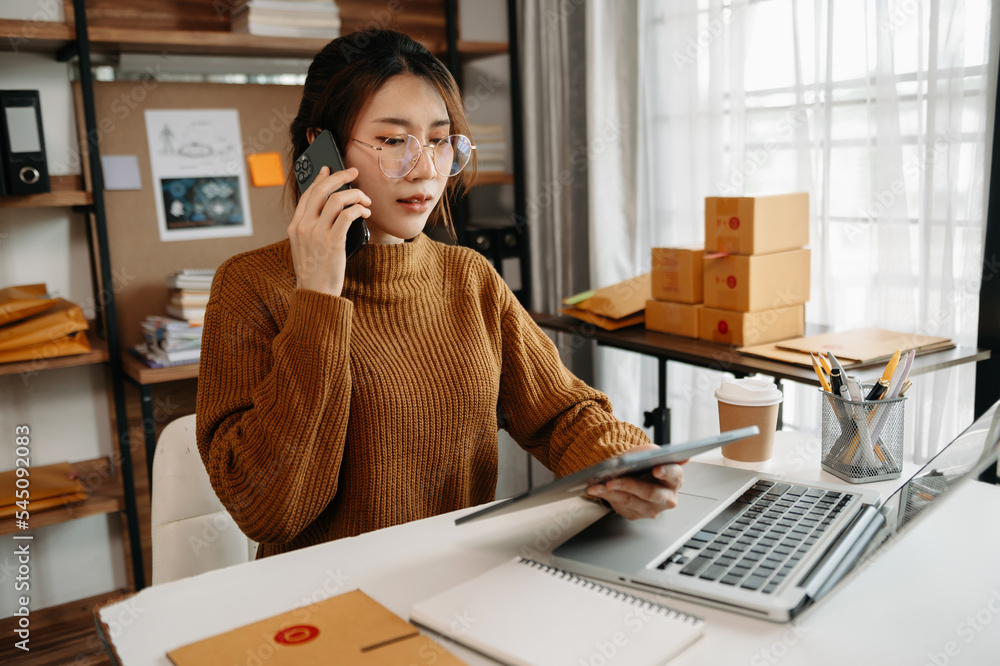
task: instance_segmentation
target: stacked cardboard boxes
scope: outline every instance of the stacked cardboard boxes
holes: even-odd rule
[[[646,301],[646,329],[689,337],[698,337],[699,317],[703,299],[703,250],[683,248],[652,248],[651,300]]]
[[[809,209],[807,192],[763,197],[707,197],[705,201],[706,246],[703,261],[703,281],[704,303],[699,319],[699,338],[740,346],[758,345],[804,335],[804,305],[810,296],[810,252],[802,246],[808,244]]]
[[[704,249],[676,248],[653,248],[652,253],[652,299],[646,303],[646,329],[740,346],[762,344],[804,335],[804,305],[810,297],[810,252],[803,247],[808,243],[808,193],[764,197],[706,198],[705,211],[706,243]]]

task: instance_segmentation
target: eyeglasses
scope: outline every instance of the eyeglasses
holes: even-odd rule
[[[471,159],[472,151],[476,148],[465,135],[451,135],[444,139],[421,146],[417,138],[408,134],[399,134],[387,138],[379,148],[356,139],[351,139],[364,146],[379,152],[379,165],[382,172],[389,178],[402,178],[411,172],[418,162],[422,154],[423,146],[431,149],[432,162],[437,172],[447,177],[452,177],[462,172]]]

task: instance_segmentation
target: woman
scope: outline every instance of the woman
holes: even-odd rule
[[[261,557],[490,501],[496,487],[498,422],[525,448],[557,475],[567,474],[634,447],[652,447],[642,430],[614,419],[607,397],[583,384],[563,367],[553,344],[542,334],[489,263],[470,249],[436,243],[421,233],[428,221],[449,224],[446,196],[469,181],[467,142],[469,130],[455,82],[442,64],[420,45],[400,33],[381,32],[359,53],[347,36],[333,41],[316,56],[309,70],[299,112],[291,127],[292,163],[323,128],[331,130],[349,169],[330,174],[326,166],[299,199],[284,241],[231,258],[217,270],[205,322],[197,408],[198,445],[215,490],[246,535],[259,543]],[[656,468],[657,481],[618,479],[590,490],[628,518],[651,516],[674,505],[683,474],[676,464]],[[371,241],[348,260],[344,246],[348,228],[358,216],[366,219]]]

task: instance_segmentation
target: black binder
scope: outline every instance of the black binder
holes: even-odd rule
[[[50,192],[50,184],[46,161],[39,97],[38,91],[0,90],[0,194],[15,195],[26,195]]]

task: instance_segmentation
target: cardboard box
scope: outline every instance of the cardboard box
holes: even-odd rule
[[[701,302],[703,298],[703,249],[669,248],[652,248],[652,298],[658,300],[692,304]]]
[[[735,255],[708,257],[703,260],[704,272],[704,305],[710,307],[745,312],[754,312],[807,303],[810,295],[810,252],[807,248],[771,254],[747,256]]]
[[[650,300],[646,302],[645,317],[645,327],[650,330],[693,338],[697,338],[699,334],[699,312],[702,308],[701,303],[693,304],[678,303],[656,300]]]
[[[809,208],[808,193],[802,193],[756,197],[705,197],[705,252],[727,252],[745,255],[770,253],[804,247],[809,241]]]
[[[699,338],[712,341],[740,346],[749,346],[763,344],[802,336],[805,330],[804,315],[804,305],[748,313],[704,307],[699,310]]]

